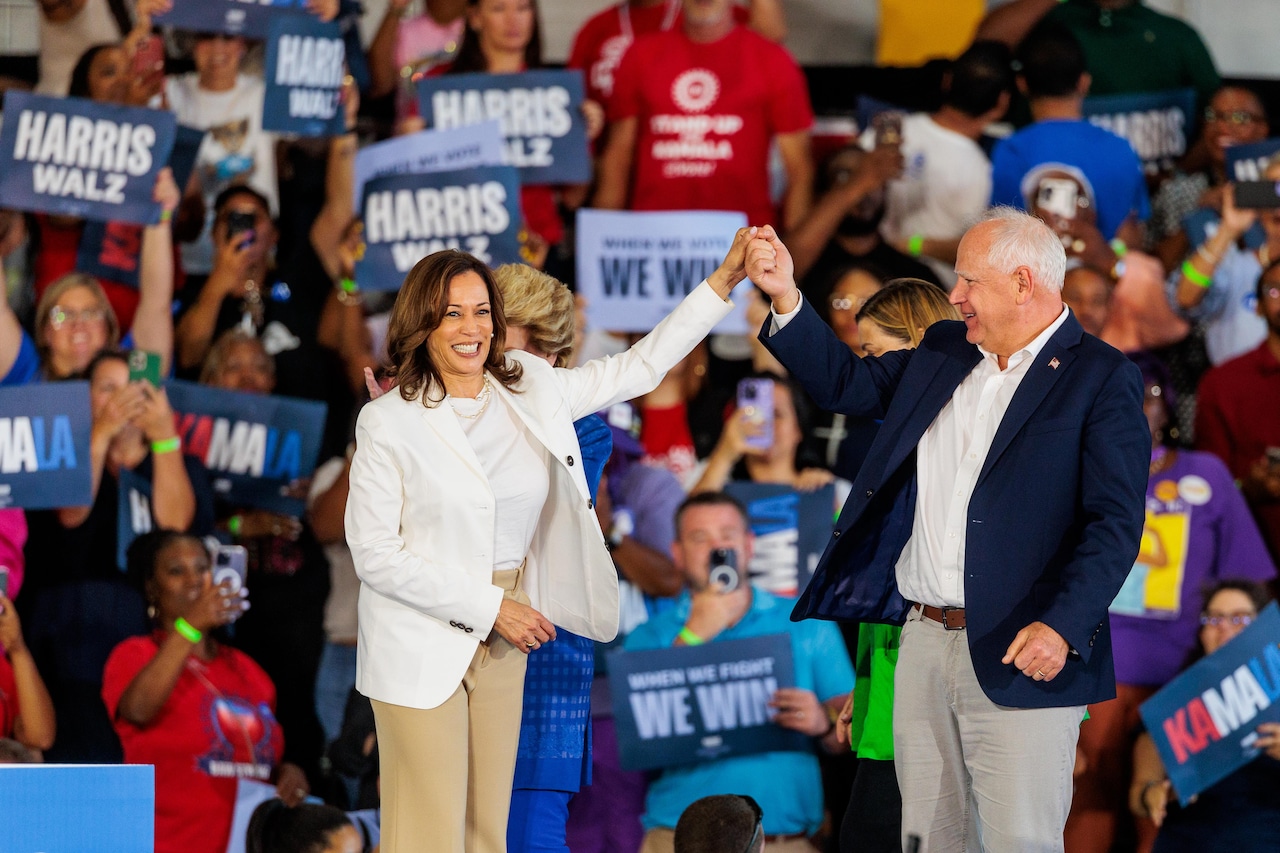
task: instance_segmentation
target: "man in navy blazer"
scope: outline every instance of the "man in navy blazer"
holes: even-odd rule
[[[791,617],[904,623],[895,684],[895,757],[903,801],[903,840],[918,834],[926,851],[951,849],[1016,850],[1062,850],[1079,725],[1086,705],[1116,695],[1107,609],[1135,561],[1141,536],[1150,447],[1138,370],[1119,352],[1084,332],[1060,298],[1066,259],[1059,239],[1039,219],[1002,207],[967,232],[959,247],[956,285],[949,298],[965,319],[934,324],[916,349],[859,359],[840,341],[796,291],[789,252],[769,226],[761,228],[748,251],[748,275],[774,302],[760,338],[825,410],[884,420],[811,582]]]

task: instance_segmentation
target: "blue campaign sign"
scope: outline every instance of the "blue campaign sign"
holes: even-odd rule
[[[519,168],[521,181],[526,184],[569,184],[590,182],[592,175],[582,105],[584,97],[581,71],[575,70],[541,70],[514,74],[475,73],[426,77],[417,84],[421,114],[432,129],[443,130],[494,120],[500,121],[506,144],[507,162]]]
[[[521,262],[519,177],[512,166],[489,166],[457,171],[387,175],[366,182],[362,210],[366,249],[355,270],[357,283],[365,290],[398,291],[407,272],[424,256],[446,249],[458,249],[470,253],[491,267]]]
[[[151,200],[157,172],[168,162],[175,138],[176,119],[170,111],[110,105],[79,98],[55,98],[14,91],[5,94],[5,120],[0,130],[0,197],[9,208],[103,220],[151,224],[159,221],[160,206]]]
[[[1196,95],[1192,88],[1154,92],[1087,97],[1083,107],[1084,117],[1094,124],[1109,130],[1128,140],[1149,171],[1171,169],[1174,161],[1184,155],[1194,134]]]
[[[324,23],[304,12],[272,16],[268,29],[264,75],[266,85],[262,122],[263,129],[307,136],[329,136],[345,132],[345,114],[340,98],[345,69],[346,45],[338,23]]]
[[[172,379],[164,384],[176,418],[184,453],[203,460],[218,498],[232,505],[253,507],[298,516],[304,512],[304,500],[285,494],[290,484],[313,473],[320,447],[327,408],[323,403],[286,397],[247,394]]]
[[[1280,721],[1280,624],[1280,611],[1273,602],[1237,637],[1175,678],[1140,707],[1141,715],[1182,804],[1258,756],[1256,728],[1259,723]]]
[[[38,509],[88,505],[92,503],[91,467],[89,458],[92,423],[88,382],[59,382],[0,388],[0,508]]]
[[[5,804],[4,826],[0,831],[5,853],[149,853],[154,850],[154,767],[150,765],[84,765],[0,764],[0,802]]]
[[[659,768],[771,751],[807,751],[811,748],[805,736],[773,724],[773,710],[766,705],[778,688],[794,686],[794,666],[790,639],[785,633],[689,646],[640,651],[617,651],[608,656],[608,670],[622,766],[630,770]]]
[[[364,198],[364,184],[373,178],[399,174],[453,171],[503,163],[504,146],[499,123],[492,121],[445,131],[423,131],[390,139],[361,148],[356,154],[353,202],[358,213]]]
[[[253,38],[265,38],[272,18],[283,9],[305,9],[306,0],[197,0],[186,0],[186,2],[175,2],[170,11],[153,17],[153,24],[203,32],[225,33]]]
[[[1261,180],[1268,161],[1280,151],[1280,138],[1270,138],[1259,142],[1228,147],[1225,151],[1225,168],[1230,180],[1234,182],[1253,181]]]
[[[207,131],[178,124],[176,131],[175,140],[169,163],[176,183],[180,191],[184,190],[195,167],[199,151]]]
[[[780,596],[795,597],[806,587],[834,529],[835,489],[831,484],[810,492],[799,492],[785,485],[738,481],[726,484],[725,491],[743,503],[747,510],[754,541],[754,551],[748,570],[752,583]]]

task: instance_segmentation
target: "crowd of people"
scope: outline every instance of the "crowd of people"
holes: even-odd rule
[[[585,853],[899,850],[915,834],[927,849],[1064,849],[1068,851],[1270,849],[1280,828],[1280,726],[1263,726],[1253,762],[1183,806],[1137,714],[1142,702],[1257,619],[1280,560],[1280,207],[1247,207],[1227,166],[1230,149],[1271,137],[1262,98],[1222,79],[1193,29],[1134,0],[1010,0],[976,23],[976,40],[950,61],[928,112],[882,111],[820,159],[805,74],[787,50],[783,0],[624,0],[581,23],[566,64],[584,75],[591,181],[521,187],[521,263],[493,270],[457,251],[429,256],[389,295],[356,287],[355,153],[381,136],[421,131],[413,81],[462,73],[511,74],[545,67],[536,0],[390,0],[364,55],[349,54],[338,136],[297,140],[263,129],[262,46],[240,35],[152,26],[177,0],[41,0],[40,94],[164,110],[205,135],[185,186],[162,168],[153,188],[158,224],[106,223],[130,245],[136,280],[118,282],[79,269],[100,222],[0,207],[0,388],[83,379],[91,395],[90,503],[35,511],[0,507],[0,761],[155,765],[156,851],[223,851],[248,783],[261,787],[244,850],[552,850]],[[805,746],[638,772],[623,764],[607,669],[613,654],[777,634],[791,642],[795,682],[770,697],[771,717]],[[574,212],[585,208],[642,211],[731,210],[748,217],[719,269],[650,335],[593,328],[574,289]],[[161,374],[228,391],[323,401],[327,413],[314,475],[289,485],[297,513],[230,502],[180,437],[165,385],[133,378],[133,350],[157,355]],[[749,571],[758,543],[737,487],[755,483],[824,496],[827,550],[729,590],[710,578],[718,554]],[[1087,95],[1194,89],[1193,136],[1172,170],[1144,163],[1129,141],[1086,119]],[[244,548],[248,597],[214,583],[210,542]],[[749,275],[749,336],[710,335],[735,285]],[[363,12],[352,0],[307,0],[309,15],[353,24]],[[953,684],[951,640],[968,632],[973,662]],[[1034,817],[999,810],[1011,788],[1044,804]],[[1082,591],[1072,549],[1106,563]],[[1027,279],[1015,299],[989,284],[1002,274]],[[974,574],[976,560],[1000,562],[1007,575]],[[145,512],[130,542],[118,519]],[[848,579],[849,564],[892,588]],[[1280,153],[1260,173],[1280,182]],[[994,456],[964,458],[970,440]]]

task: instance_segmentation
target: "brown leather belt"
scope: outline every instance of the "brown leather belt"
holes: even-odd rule
[[[924,617],[941,624],[947,630],[962,630],[966,628],[966,618],[965,607],[936,607],[917,603],[915,606]]]

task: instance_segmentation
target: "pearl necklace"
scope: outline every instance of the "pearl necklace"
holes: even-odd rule
[[[480,407],[474,414],[467,414],[460,411],[453,405],[452,396],[449,397],[451,406],[458,417],[469,420],[475,420],[486,411],[490,401],[492,391],[488,375],[486,374],[484,378],[484,384],[480,393],[473,399],[480,402]]]

